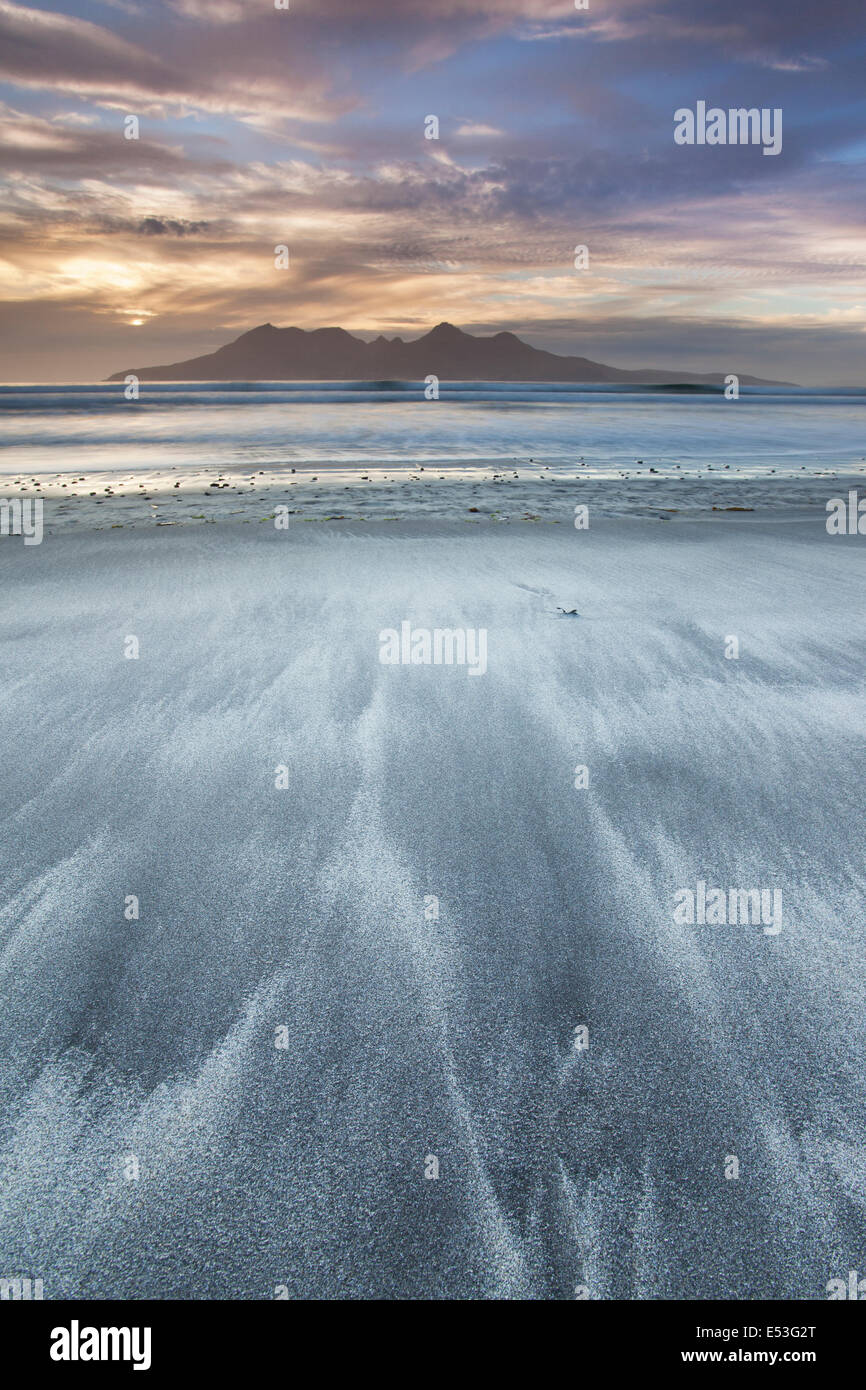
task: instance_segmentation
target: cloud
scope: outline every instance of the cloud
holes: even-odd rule
[[[160,91],[164,93],[181,84],[162,63],[137,46],[86,20],[41,10],[35,10],[0,0],[0,76],[20,86],[43,87],[48,86],[81,93],[128,93]]]
[[[206,222],[191,222],[174,219],[166,219],[150,216],[143,219],[138,228],[140,234],[146,236],[173,236],[180,237],[194,235],[206,230],[210,224]]]
[[[123,138],[121,121],[117,120],[113,128],[93,128],[81,119],[43,118],[0,104],[0,169],[26,176],[38,172],[42,178],[53,177],[67,181],[71,179],[101,178],[109,171],[137,182],[173,173],[179,177],[190,165],[188,154],[178,147],[145,139],[130,142]],[[198,163],[201,171],[216,174],[230,167],[227,162],[200,153]]]
[[[610,0],[570,19],[570,4],[515,0],[293,0],[290,12],[275,12],[267,0],[155,0],[141,13],[126,5],[96,25],[92,0],[64,0],[64,15],[0,0],[0,75],[25,90],[18,109],[3,110],[0,292],[26,322],[68,333],[72,321],[106,349],[102,374],[118,366],[116,331],[139,334],[138,360],[170,360],[211,349],[256,322],[341,323],[356,330],[408,332],[442,319],[544,335],[560,351],[643,353],[642,361],[675,361],[678,344],[699,356],[719,333],[771,349],[785,369],[752,359],[756,374],[807,379],[816,368],[792,368],[798,342],[862,343],[863,221],[862,75],[857,45],[835,46],[840,32],[862,30],[862,10],[839,0],[820,21],[766,0],[727,12],[708,0]],[[751,149],[681,149],[672,144],[673,110],[700,97],[726,105],[784,105],[786,146],[776,162]],[[575,273],[572,251],[581,242],[591,247],[591,273]],[[141,141],[122,139],[122,114],[141,115]],[[424,141],[423,116],[440,112],[442,140]],[[275,270],[272,249],[283,242],[292,249],[289,272]],[[554,41],[556,32],[579,35],[581,43]]]
[[[98,123],[99,117],[94,113],[84,113],[72,111],[56,114],[50,118],[53,122],[72,126],[90,126]]]
[[[22,88],[45,88],[86,97],[98,104],[161,117],[166,110],[231,112],[237,115],[276,113],[307,122],[322,121],[350,108],[353,101],[340,96],[328,97],[329,76],[313,72],[302,51],[284,55],[274,50],[272,27],[258,27],[254,33],[225,50],[220,34],[176,36],[170,45],[171,59],[164,58],[85,19],[25,7],[0,0],[0,77]],[[164,34],[157,26],[147,37],[164,41]]]
[[[192,19],[205,21],[210,24],[231,24],[240,22],[250,17],[250,10],[243,4],[243,0],[170,0],[170,8],[180,15]]]
[[[754,55],[752,61],[777,71],[786,72],[811,72],[823,70],[829,67],[828,60],[817,56],[812,57],[801,55],[797,57],[781,58],[770,55]]]
[[[504,133],[501,129],[481,123],[466,122],[460,125],[455,133],[459,137],[493,137],[502,136]]]

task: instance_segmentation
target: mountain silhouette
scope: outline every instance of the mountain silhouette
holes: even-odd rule
[[[698,384],[723,385],[724,373],[703,374],[687,371],[617,369],[583,357],[558,355],[532,347],[510,332],[501,332],[489,337],[475,337],[444,321],[417,340],[380,337],[369,343],[338,327],[307,331],[294,327],[278,329],[269,323],[254,328],[211,354],[167,365],[126,369],[111,376],[108,381],[121,381],[130,373],[145,381],[210,381],[423,380],[430,374],[444,381],[495,381],[573,383]],[[781,384],[742,374],[738,380],[745,385],[776,385]]]

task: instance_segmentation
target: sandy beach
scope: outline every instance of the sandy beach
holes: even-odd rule
[[[779,480],[779,496],[705,479],[712,495],[632,480],[578,531],[570,524],[575,482],[538,477],[522,489],[501,465],[502,483],[466,480],[351,483],[343,507],[311,478],[265,489],[234,477],[202,506],[190,483],[75,505],[47,494],[44,544],[0,543],[2,671],[4,900],[0,917],[0,1242],[5,1267],[45,1278],[45,1298],[350,1298],[822,1298],[827,1280],[864,1266],[864,879],[855,848],[862,838],[864,538],[827,536],[827,479]],[[407,621],[415,628],[486,630],[488,669],[474,680],[459,666],[382,664],[379,633]],[[781,892],[781,929],[675,921],[675,895],[700,884]],[[299,503],[285,532],[267,520],[286,492]]]
[[[828,1381],[857,1363],[856,1330],[824,1303],[866,1300],[866,627],[866,171],[865,6],[717,5],[705,0],[315,0],[17,0],[0,4],[2,111],[0,334],[0,1290],[17,1359],[243,1379],[284,1362],[306,1302],[592,1301],[577,1323],[579,1353],[632,1380],[688,1364],[812,1364]]]
[[[487,468],[459,460],[416,467],[330,463],[243,472],[237,469],[164,469],[8,476],[4,495],[25,500],[43,499],[43,528],[49,536],[69,531],[228,523],[273,522],[277,507],[284,508],[290,523],[331,521],[543,522],[572,526],[575,505],[587,505],[597,517],[696,515],[716,511],[788,512],[793,508],[823,508],[829,497],[866,484],[866,461],[841,470],[757,471],[703,465],[689,469],[569,467],[499,460]]]

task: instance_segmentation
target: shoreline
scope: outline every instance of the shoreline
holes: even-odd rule
[[[574,506],[585,505],[595,517],[633,516],[672,520],[689,516],[780,512],[825,508],[829,498],[866,485],[866,463],[856,469],[744,477],[725,467],[647,476],[645,471],[601,474],[596,470],[536,465],[533,471],[502,465],[496,469],[418,465],[415,469],[322,467],[255,470],[191,470],[179,467],[145,475],[127,472],[20,474],[0,480],[0,494],[9,500],[43,500],[43,533],[48,536],[71,530],[141,529],[150,527],[273,522],[277,507],[285,508],[289,525],[308,522],[454,521],[574,525]]]

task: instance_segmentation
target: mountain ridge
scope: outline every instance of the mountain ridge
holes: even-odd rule
[[[496,381],[568,383],[626,383],[656,385],[724,385],[722,373],[679,372],[655,369],[620,369],[580,356],[565,356],[534,348],[509,331],[478,338],[444,321],[415,340],[380,336],[369,343],[336,326],[305,331],[296,327],[278,328],[270,323],[260,324],[212,353],[174,363],[122,370],[106,379],[112,383],[132,374],[144,381],[190,381],[245,380],[256,381],[375,380],[423,380],[431,374],[443,381]],[[742,385],[791,385],[740,373],[739,380]]]

